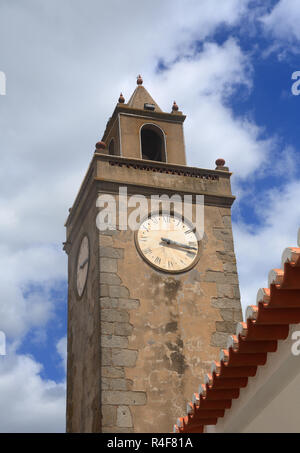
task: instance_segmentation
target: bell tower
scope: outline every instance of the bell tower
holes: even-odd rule
[[[234,200],[231,192],[230,179],[231,174],[223,159],[218,159],[214,170],[187,167],[186,162],[183,128],[185,117],[174,102],[170,113],[163,112],[145,88],[140,75],[135,89],[127,104],[122,93],[108,123],[101,141],[97,143],[94,155],[66,222],[67,236],[64,248],[68,255],[68,358],[67,381],[67,432],[106,432],[110,433],[135,432],[168,433],[172,428],[173,422],[184,410],[196,386],[200,384],[212,360],[218,358],[220,347],[226,347],[227,335],[235,332],[236,322],[242,320],[238,280],[231,225],[231,206]],[[195,226],[179,212],[174,204],[168,213],[160,206],[154,210],[150,202],[151,197],[188,197],[192,212],[196,210],[198,195],[203,201],[203,233],[197,237]],[[146,212],[138,216],[138,226],[134,229],[129,225],[136,207],[121,200],[120,189],[125,189],[128,197],[139,197],[146,201]],[[111,199],[117,215],[109,215],[109,228],[104,228],[98,217],[106,208]],[[107,200],[103,205],[99,200]]]

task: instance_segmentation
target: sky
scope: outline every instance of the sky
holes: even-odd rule
[[[185,124],[185,139],[188,165],[213,169],[217,158],[224,158],[232,173],[232,191],[237,198],[232,209],[233,226],[243,309],[256,302],[257,289],[267,286],[268,271],[281,265],[281,255],[286,246],[297,246],[297,232],[300,225],[300,177],[298,173],[300,156],[300,130],[299,125],[300,97],[292,94],[292,74],[300,69],[300,2],[296,0],[153,0],[149,2],[132,0],[0,0],[0,74],[6,75],[6,95],[0,95],[0,330],[6,334],[6,356],[0,356],[0,432],[65,432],[65,399],[67,280],[67,257],[61,249],[65,236],[64,223],[93,154],[95,144],[101,137],[122,91],[127,101],[136,86],[136,76],[141,72],[146,88],[164,111],[170,111],[174,99],[187,117]]]

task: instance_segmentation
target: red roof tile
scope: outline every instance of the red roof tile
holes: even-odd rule
[[[206,375],[204,383],[200,385],[198,393],[194,393],[192,401],[187,404],[187,416],[178,419],[177,423],[174,427],[174,432],[185,433],[202,433],[206,425],[216,425],[219,417],[224,417],[225,409],[230,410],[232,400],[239,397],[240,389],[247,386],[249,377],[255,376],[258,367],[266,364],[269,352],[276,352],[278,340],[283,340],[288,337],[290,324],[300,323],[300,248],[286,248],[282,256],[282,269],[273,269],[269,274],[269,288],[263,288],[258,291],[257,298],[257,305],[249,306],[246,311],[246,323],[242,322],[237,325],[236,335],[229,336],[226,350],[221,350],[219,362],[212,362],[211,373]],[[298,242],[300,246],[300,229],[299,229]]]

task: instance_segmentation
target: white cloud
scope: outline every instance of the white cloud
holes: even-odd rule
[[[300,40],[300,31],[299,27],[300,15],[300,5],[298,0],[280,0],[274,7],[269,14],[267,14],[261,18],[261,21],[264,25],[267,31],[273,34],[276,38],[290,42],[294,40]]]
[[[65,383],[58,384],[49,380],[44,380],[40,377],[41,365],[35,362],[32,358],[22,355],[17,356],[13,354],[9,354],[4,357],[0,357],[0,431],[3,433],[28,433],[65,432]]]
[[[56,347],[58,353],[61,357],[65,370],[66,370],[67,364],[67,336],[65,336],[61,338],[57,344]]]
[[[257,200],[256,209],[261,222],[261,226],[254,225],[250,226],[244,223],[239,222],[234,224],[234,236],[241,290],[243,309],[248,305],[255,305],[257,292],[259,288],[268,286],[268,274],[271,269],[281,267],[281,256],[285,248],[297,246],[297,233],[300,226],[300,205],[298,200],[300,191],[300,181],[295,180],[291,180],[281,189],[273,189],[261,195]]]
[[[274,139],[261,139],[263,130],[259,127],[249,118],[235,117],[227,101],[242,88],[246,94],[252,89],[252,70],[251,61],[242,52],[236,41],[230,39],[221,46],[214,43],[205,43],[203,51],[193,58],[183,58],[160,76],[152,83],[157,85],[158,99],[162,99],[165,109],[171,108],[167,104],[172,92],[177,102],[187,116],[185,124],[185,133],[187,149],[187,156],[190,164],[207,168],[213,168],[217,157],[223,157],[232,170],[241,178],[247,177],[264,164],[269,152],[274,143]]]

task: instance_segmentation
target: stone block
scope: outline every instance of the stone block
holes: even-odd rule
[[[100,273],[117,273],[117,262],[118,260],[113,258],[101,257],[100,260]],[[100,276],[100,282],[101,280],[101,274]]]
[[[112,363],[112,356],[111,349],[102,349],[101,352],[101,366],[110,366]]]
[[[134,350],[122,349],[114,349],[116,350],[112,350],[112,364],[113,366],[117,366],[134,367],[136,363],[138,352]]]
[[[114,333],[114,324],[112,323],[105,322],[101,322],[100,327],[100,331],[102,335],[105,334],[110,335]]]
[[[112,236],[102,235],[101,234],[99,235],[100,247],[108,247],[113,245],[113,241]]]
[[[236,330],[236,322],[224,321],[217,321],[216,324],[216,331],[218,332],[222,332],[230,334],[235,334]]]
[[[225,309],[240,309],[240,301],[239,299],[229,298],[225,298],[219,297],[221,298],[212,298],[211,303],[211,304],[214,308]]]
[[[101,312],[101,319],[102,321],[111,322],[122,322],[126,323],[129,322],[129,317],[128,313],[124,310],[110,309],[102,309]]]
[[[132,418],[131,413],[129,407],[125,406],[119,406],[117,409],[117,426],[123,428],[130,428],[133,426],[132,423]]]
[[[119,298],[118,304],[120,309],[130,310],[133,309],[137,309],[140,305],[140,304],[139,300],[133,299],[123,298]]]
[[[122,249],[111,247],[101,247],[100,245],[100,257],[114,258],[119,259],[119,258],[123,258],[124,254],[124,250]]]
[[[228,333],[218,332],[216,332],[212,334],[211,341],[211,346],[213,346],[221,348],[226,348],[227,346],[228,337]]]
[[[122,378],[125,376],[125,372],[123,368],[113,367],[107,366],[103,366],[105,367],[101,367],[101,376],[111,378]]]
[[[101,335],[101,347],[106,348],[127,348],[128,346],[128,340],[125,336],[107,335]]]
[[[113,426],[116,424],[117,418],[117,407],[115,406],[106,405],[102,405],[101,409],[102,411],[102,426],[108,427]]]
[[[111,309],[118,308],[118,299],[114,298],[106,297],[101,297],[100,300],[100,307],[103,309]]]
[[[226,321],[234,321],[234,310],[232,309],[220,309],[220,314],[223,320]]]
[[[219,298],[233,298],[234,296],[233,289],[231,285],[229,284],[218,284],[217,282],[217,293]]]
[[[105,284],[100,284],[100,297],[108,297],[109,295],[109,286]]]
[[[109,390],[102,392],[102,404],[106,405],[118,405],[116,406],[123,405],[146,405],[146,392],[124,391],[117,391]]]
[[[120,278],[117,274],[111,273],[101,273],[100,278],[100,282],[101,284],[114,285],[120,285],[122,282]]]
[[[133,327],[131,324],[127,323],[114,323],[114,333],[115,335],[126,336],[130,336],[132,333]]]
[[[109,286],[109,296],[113,298],[128,298],[129,296],[129,291],[126,287],[117,285],[113,286]]]

